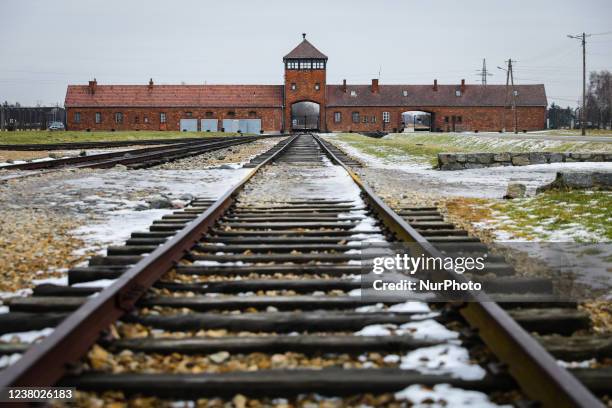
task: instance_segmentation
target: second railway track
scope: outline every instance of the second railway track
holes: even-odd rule
[[[362,242],[419,242],[430,254],[437,254],[437,243],[479,244],[441,219],[435,208],[421,207],[392,212],[345,164],[358,165],[332,146],[309,134],[289,138],[253,162],[256,166],[246,178],[219,199],[199,198],[185,209],[163,217],[146,232],[135,232],[125,246],[109,248],[107,256],[92,259],[88,266],[69,271],[69,286],[46,285],[35,289],[33,297],[9,301],[10,314],[0,315],[0,334],[55,327],[53,334],[30,348],[26,344],[1,345],[0,354],[25,353],[16,363],[0,372],[0,386],[65,385],[99,395],[107,391],[121,391],[127,396],[155,396],[158,404],[204,398],[221,403],[225,400],[245,404],[243,394],[264,406],[275,404],[275,398],[284,397],[297,404],[308,400],[346,405],[386,406],[424,400],[449,406],[471,402],[473,406],[496,403],[521,406],[594,407],[602,405],[595,394],[606,395],[611,376],[604,370],[565,370],[526,330],[546,326],[545,335],[572,324],[577,331],[585,325],[583,316],[545,309],[548,290],[543,284],[541,305],[515,303],[501,306],[493,302],[457,302],[437,304],[389,302],[375,306],[359,297]],[[117,279],[107,288],[100,279]],[[498,272],[510,268],[499,261]],[[482,278],[492,292],[496,285]]]

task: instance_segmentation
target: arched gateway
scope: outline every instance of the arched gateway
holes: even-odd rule
[[[310,101],[302,101],[291,104],[291,126],[293,130],[320,130],[320,106],[318,103]]]

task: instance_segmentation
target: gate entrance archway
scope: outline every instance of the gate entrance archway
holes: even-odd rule
[[[320,105],[317,103],[309,101],[301,101],[303,102],[298,102],[291,105],[291,126],[293,130],[309,130],[318,131],[320,127]]]
[[[433,114],[429,112],[421,111],[407,111],[402,113],[402,121],[404,129],[403,131],[405,132],[428,131],[432,131],[433,122]]]

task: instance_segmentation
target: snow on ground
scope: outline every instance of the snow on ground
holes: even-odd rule
[[[401,357],[400,369],[417,371],[423,374],[441,375],[446,374],[465,380],[479,380],[485,377],[486,372],[481,366],[470,361],[470,357],[467,349],[455,344],[446,344],[419,348],[412,351]]]
[[[249,169],[209,169],[188,171],[154,170],[130,171],[127,177],[124,171],[112,171],[104,173],[94,173],[81,178],[71,179],[63,183],[66,188],[82,191],[93,189],[92,194],[72,203],[73,206],[87,207],[89,210],[100,214],[95,221],[88,223],[73,231],[89,245],[85,250],[119,244],[128,239],[132,232],[147,230],[153,221],[159,219],[164,215],[172,213],[176,209],[147,209],[144,201],[122,198],[130,193],[142,190],[163,194],[170,198],[178,198],[187,194],[197,197],[218,198],[246,175]],[[105,196],[97,195],[96,190],[104,192]]]
[[[355,335],[362,336],[370,336],[409,335],[416,339],[424,340],[453,341],[459,339],[459,333],[448,329],[443,325],[432,319],[405,323],[401,325],[389,324],[379,324],[369,325],[356,332]]]
[[[564,163],[518,166],[494,167],[453,171],[441,171],[432,169],[430,165],[405,155],[401,156],[394,156],[390,159],[384,159],[367,154],[345,142],[336,139],[333,141],[349,154],[364,162],[369,167],[375,169],[382,169],[394,172],[394,176],[406,180],[413,190],[430,193],[434,191],[441,195],[447,195],[480,198],[500,198],[504,195],[509,182],[518,182],[526,185],[528,194],[534,194],[537,187],[552,182],[559,171],[603,171],[612,172],[612,163],[599,162],[585,163]]]
[[[448,384],[438,384],[431,388],[416,384],[414,384],[394,394],[395,399],[402,401],[408,401],[412,404],[411,407],[416,408],[441,408],[445,407],[462,408],[472,408],[474,407],[483,408],[504,407],[509,408],[510,405],[500,406],[490,401],[487,395],[481,392],[465,390],[453,387]]]
[[[31,343],[46,337],[51,334],[54,330],[54,328],[47,328],[40,330],[35,330],[19,332],[7,333],[0,336],[0,342],[11,342],[17,340],[21,343]]]

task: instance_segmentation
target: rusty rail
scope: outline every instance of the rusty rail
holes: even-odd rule
[[[110,286],[97,296],[87,302],[58,325],[51,335],[32,347],[15,363],[3,371],[0,380],[0,388],[24,386],[49,386],[55,383],[76,363],[98,339],[101,333],[122,316],[133,308],[137,301],[155,281],[172,268],[175,264],[215,223],[233,202],[236,195],[259,169],[272,161],[286,150],[298,136],[294,136],[289,142],[253,169],[240,181],[215,202],[212,206],[190,223],[176,235],[128,270]]]
[[[603,407],[602,403],[579,381],[564,368],[559,366],[554,358],[528,333],[497,304],[481,293],[470,294],[474,301],[463,302],[460,312],[472,327],[477,329],[480,337],[499,359],[507,366],[509,371],[527,395],[547,407]],[[349,168],[337,158],[319,137],[314,137],[333,162],[343,167],[363,192],[375,211],[400,240],[418,243],[426,254],[433,257],[443,257],[443,255],[420,234],[390,208]],[[462,282],[468,282],[465,278],[450,271],[445,271],[447,276]]]

